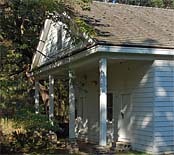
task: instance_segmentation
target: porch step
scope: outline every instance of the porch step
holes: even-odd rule
[[[78,141],[79,150],[82,151],[90,153],[88,154],[99,155],[112,155],[119,154],[120,151],[120,153],[124,152],[123,153],[128,151],[131,150],[131,144],[127,142],[120,142],[120,141],[115,143],[115,147],[107,146],[103,147],[95,144],[96,143],[88,143],[84,141]]]
[[[116,148],[117,152],[126,152],[131,150],[131,143],[127,142],[123,142],[119,141],[120,142],[116,142]]]
[[[98,146],[96,147],[97,146],[93,147],[93,154],[98,155],[111,155],[115,154],[115,150],[111,150],[111,148],[109,147],[104,147]]]

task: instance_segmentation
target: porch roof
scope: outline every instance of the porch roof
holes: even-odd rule
[[[66,66],[77,61],[81,61],[88,58],[88,56],[92,57],[99,56],[105,56],[111,58],[120,59],[130,59],[127,56],[131,54],[132,59],[138,59],[145,60],[150,58],[151,60],[160,59],[174,59],[174,17],[174,10],[168,9],[163,9],[147,7],[125,5],[121,4],[116,4],[97,2],[93,2],[91,6],[91,11],[84,11],[79,8],[77,10],[79,14],[78,15],[85,20],[88,24],[93,26],[97,33],[97,35],[93,38],[95,42],[90,42],[87,46],[83,45],[79,47],[68,49],[66,53],[66,50],[63,55],[59,52],[56,53],[55,57],[49,59],[43,63],[39,65],[39,60],[43,55],[43,48],[47,39],[52,39],[47,37],[50,26],[51,20],[48,20],[47,25],[43,31],[42,38],[39,43],[38,48],[40,52],[36,52],[32,70],[33,74],[37,76],[42,74],[44,77],[49,69],[49,73],[59,67]],[[44,52],[50,52],[49,50]]]
[[[54,75],[58,75],[59,78],[65,77],[69,70],[81,67],[82,68],[91,64],[95,62],[99,62],[97,61],[102,58],[106,58],[109,60],[117,60],[121,61],[130,60],[136,61],[138,60],[143,61],[164,60],[173,60],[174,58],[174,50],[172,49],[164,49],[135,47],[130,47],[114,46],[99,45],[86,49],[82,51],[75,53],[68,57],[65,57],[61,59],[55,59],[55,60],[45,64],[35,69],[33,69],[32,73],[36,78],[41,79],[46,77],[50,74]]]
[[[114,45],[118,45],[125,46],[123,45],[140,46],[166,48],[174,48],[174,10],[170,9],[165,9],[149,7],[136,6],[120,4],[105,3],[99,2],[92,2],[90,11],[82,11],[80,8],[79,11],[80,17],[84,19],[88,24],[92,25],[97,33],[96,39],[98,43],[103,44]]]

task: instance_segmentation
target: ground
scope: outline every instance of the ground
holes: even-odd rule
[[[17,130],[13,128],[14,125],[12,120],[4,121],[6,120],[1,119],[0,124],[1,131],[0,144],[0,154],[4,154],[6,155],[10,153],[12,155],[70,155],[69,150],[69,146],[67,142],[67,139],[63,138],[61,139],[57,137],[55,142],[54,139],[50,139],[49,135],[45,135],[44,138],[37,132],[37,135],[36,133],[31,135],[29,134],[27,135],[21,128]],[[82,142],[78,142],[78,145],[80,149],[78,153],[71,155],[89,155],[93,154],[92,150],[94,147],[94,145],[89,144]],[[115,154],[124,155],[146,155],[148,154],[137,152],[130,151],[128,152],[119,152]],[[15,132],[19,133],[14,135],[14,131]],[[13,149],[14,150],[10,151],[9,150],[9,149]],[[7,150],[7,152],[5,151],[3,150]],[[27,137],[24,136],[28,135],[27,136]],[[31,141],[28,140],[30,139]]]

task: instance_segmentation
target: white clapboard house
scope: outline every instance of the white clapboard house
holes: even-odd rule
[[[32,73],[36,80],[35,102],[37,110],[38,104],[38,80],[49,79],[50,109],[50,118],[53,114],[54,94],[53,96],[54,79],[65,78],[69,78],[69,138],[72,139],[76,138],[101,145],[105,146],[114,141],[130,142],[133,150],[146,152],[154,154],[174,153],[174,10],[116,4],[111,4],[99,2],[94,2],[91,6],[91,11],[85,11],[79,10],[79,14],[88,24],[93,26],[97,34],[95,37],[91,38],[84,33],[85,41],[81,41],[77,44],[72,44],[71,39],[68,34],[65,24],[60,21],[54,21],[50,19],[46,19],[40,38],[37,50],[34,56],[32,66]],[[77,114],[75,117],[75,110]]]

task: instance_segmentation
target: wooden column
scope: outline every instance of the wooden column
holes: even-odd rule
[[[75,139],[75,92],[73,80],[73,74],[70,70],[69,72],[69,137],[70,141],[72,138],[72,140]]]
[[[100,112],[100,126],[99,131],[100,129],[99,140],[99,145],[102,146],[106,146],[106,141],[107,141],[106,137],[107,131],[107,59],[105,58],[103,58],[99,60],[99,70],[100,86],[100,96],[99,100]]]
[[[118,116],[117,112],[118,100],[116,96],[113,96],[113,116],[114,122],[113,120],[114,125],[114,129],[112,145],[114,147],[116,147],[116,143],[118,138],[118,120],[117,116],[118,118],[117,114]]]
[[[49,119],[51,122],[53,126],[54,111],[54,79],[50,74],[49,76]]]
[[[35,113],[38,114],[39,112],[39,83],[36,79],[35,81]]]

